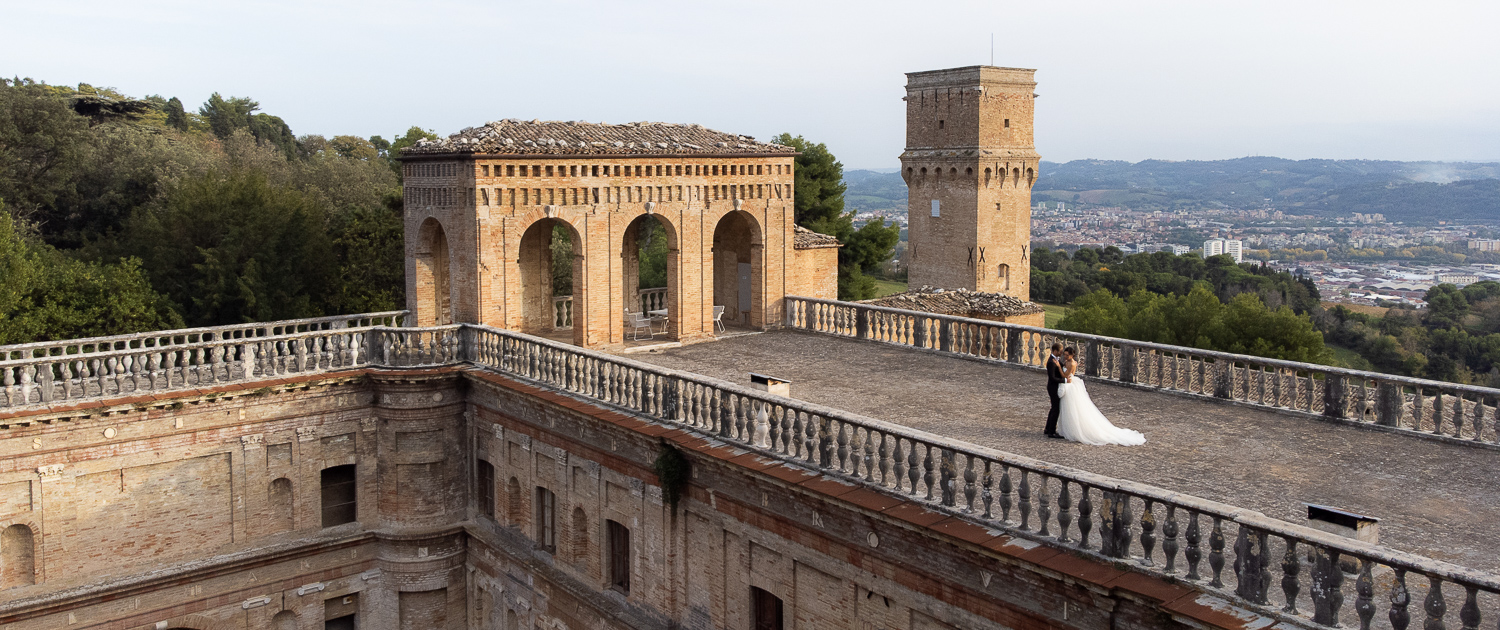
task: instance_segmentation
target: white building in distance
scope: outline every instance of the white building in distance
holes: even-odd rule
[[[1241,240],[1223,239],[1212,239],[1204,242],[1203,249],[1203,255],[1205,259],[1211,256],[1227,254],[1231,256],[1236,263],[1242,262],[1243,258],[1243,245]]]

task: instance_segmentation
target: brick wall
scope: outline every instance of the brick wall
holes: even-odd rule
[[[911,285],[1005,293],[1029,301],[1030,193],[1039,160],[1033,141],[1034,81],[1032,70],[980,66],[907,74],[907,147],[902,156],[902,174],[909,188],[909,274]]]
[[[144,628],[321,628],[323,620],[353,611],[365,629],[600,628],[749,628],[752,586],[782,599],[789,627],[924,628],[1021,627],[1085,628],[1214,627],[1209,617],[1188,619],[1162,609],[1163,598],[1196,598],[1190,590],[931,512],[903,499],[748,455],[739,449],[483,372],[436,371],[362,371],[334,377],[290,379],[256,390],[223,388],[173,399],[136,398],[91,409],[38,415],[0,430],[0,558],[11,559],[9,527],[22,524],[35,533],[35,585],[14,584],[0,596],[0,629],[23,630],[75,627]],[[324,528],[321,521],[320,473],[325,466],[357,465],[358,522]],[[683,450],[693,466],[686,494],[675,508],[665,502],[652,467],[666,440]],[[629,529],[628,590],[612,587],[606,526],[612,520]],[[479,456],[494,466],[495,517],[479,514],[474,474]],[[538,487],[554,495],[555,548],[539,547]]]
[[[420,322],[439,322],[441,287],[448,286],[454,320],[549,334],[551,312],[544,237],[534,229],[565,224],[575,240],[573,342],[588,346],[619,346],[625,339],[624,315],[633,273],[623,269],[627,229],[639,218],[650,213],[666,227],[670,243],[668,282],[669,338],[689,341],[713,336],[712,306],[739,301],[738,261],[752,263],[750,310],[728,309],[724,320],[757,328],[779,325],[791,270],[793,219],[792,176],[793,156],[657,157],[591,156],[483,156],[409,159],[405,184],[408,307]],[[440,277],[443,265],[431,259],[438,252],[432,224],[441,224],[448,251],[446,284]],[[727,236],[732,247],[716,253],[714,236]]]

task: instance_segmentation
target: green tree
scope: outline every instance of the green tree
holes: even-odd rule
[[[424,130],[417,126],[412,126],[403,134],[390,143],[385,153],[388,165],[399,177],[401,172],[401,164],[399,160],[401,154],[401,150],[415,145],[421,140],[437,140],[437,135],[429,130]]]
[[[224,98],[216,91],[199,109],[199,114],[205,119],[214,135],[221,139],[229,138],[236,129],[249,129],[252,114],[259,109],[259,103],[249,98],[239,97]]]
[[[189,132],[190,124],[190,120],[181,101],[175,96],[168,100],[165,106],[166,112],[166,125],[181,132]]]
[[[844,212],[844,195],[847,188],[843,180],[843,166],[822,143],[813,143],[799,136],[784,133],[773,139],[775,143],[795,148],[800,154],[796,159],[794,175],[794,219],[797,224],[809,229],[838,238],[843,245],[839,252],[839,299],[858,300],[874,297],[876,290],[875,280],[867,275],[889,260],[900,237],[900,227],[894,222],[888,225],[882,220],[871,222],[856,230],[853,224],[854,214]]]
[[[1445,283],[1433,286],[1427,291],[1425,299],[1428,304],[1427,322],[1430,327],[1437,328],[1461,327],[1469,309],[1469,304],[1463,292],[1454,285]]]
[[[338,269],[334,292],[325,300],[325,313],[349,314],[405,309],[404,234],[399,191],[388,194],[386,202],[382,207],[358,206],[333,214],[330,220],[329,234],[334,256],[337,260]]]
[[[14,220],[0,202],[0,344],[9,344],[129,333],[181,327],[183,320],[171,309],[169,300],[152,290],[138,259],[125,259],[114,265],[76,260],[43,243],[27,241],[18,231]]]
[[[325,229],[325,212],[316,202],[297,190],[271,185],[263,174],[254,172],[231,172],[227,174],[212,173],[186,181],[157,204],[139,209],[127,226],[126,241],[146,263],[153,285],[170,296],[191,326],[203,326],[316,316],[323,314],[321,297],[329,294],[336,265]]]
[[[73,196],[79,171],[85,166],[92,142],[88,121],[70,108],[66,100],[48,86],[25,79],[0,82],[0,198],[6,199],[13,213],[40,224],[43,230],[64,218],[58,202]]]

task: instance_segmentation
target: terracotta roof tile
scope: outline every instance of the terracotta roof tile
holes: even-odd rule
[[[423,141],[402,151],[404,156],[463,153],[563,155],[606,154],[626,155],[639,154],[719,155],[775,153],[795,154],[793,147],[756,141],[753,137],[720,132],[699,125],[650,122],[614,124],[573,121],[526,121],[506,119],[467,129],[435,141]]]
[[[966,317],[977,315],[1011,316],[1044,312],[1043,308],[1037,304],[999,293],[976,292],[964,290],[946,290],[929,287],[922,288],[862,302],[879,306]]]
[[[835,248],[842,246],[836,237],[816,232],[798,225],[794,225],[794,249]]]

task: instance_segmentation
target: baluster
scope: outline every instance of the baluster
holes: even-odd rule
[[[1210,545],[1209,562],[1212,573],[1212,578],[1209,586],[1218,587],[1223,587],[1221,576],[1224,565],[1224,554],[1225,540],[1222,530],[1222,518],[1214,515],[1212,531],[1210,535]]]
[[[1090,534],[1093,528],[1092,513],[1093,507],[1090,488],[1080,483],[1080,495],[1078,525],[1080,532],[1079,544],[1081,548],[1086,549],[1090,548]]]
[[[984,510],[983,514],[985,519],[993,519],[992,508],[992,498],[991,488],[993,481],[992,477],[991,462],[985,459],[981,493]]]
[[[966,457],[966,465],[963,477],[965,482],[964,494],[966,502],[965,511],[971,513],[975,512],[975,498],[977,491],[976,482],[977,474],[974,468],[974,457],[970,455]]]
[[[1477,591],[1476,587],[1470,586],[1466,586],[1466,596],[1464,605],[1461,607],[1459,615],[1463,630],[1477,630],[1482,620],[1480,611],[1477,602]]]
[[[926,494],[925,499],[931,502],[934,498],[933,494],[935,483],[935,469],[936,463],[932,456],[933,446],[924,444],[924,456],[922,465],[925,472],[923,479],[925,486]]]
[[[841,471],[845,471],[849,470],[849,455],[850,451],[849,444],[850,440],[848,424],[840,421],[837,436],[837,469]]]
[[[910,485],[909,491],[913,495],[920,493],[919,482],[921,477],[919,457],[917,453],[919,444],[908,440],[909,451],[908,452],[908,478]]]
[[[1282,612],[1293,615],[1297,615],[1298,611],[1296,603],[1297,596],[1300,590],[1300,558],[1296,552],[1297,542],[1294,538],[1284,538],[1286,547],[1281,566],[1283,573],[1281,585],[1286,603]]]
[[[1156,543],[1155,529],[1156,523],[1153,508],[1153,501],[1145,498],[1141,521],[1141,531],[1140,540],[1143,551],[1141,563],[1146,566],[1154,566],[1153,556]]]
[[[832,419],[825,417],[820,417],[816,428],[818,433],[818,465],[823,468],[828,468],[832,466],[835,453],[835,439],[832,433]]]
[[[1163,525],[1163,534],[1164,538],[1162,545],[1165,558],[1164,573],[1173,574],[1176,570],[1176,556],[1179,549],[1177,540],[1178,534],[1178,524],[1176,519],[1175,506],[1168,504],[1166,508],[1165,521]]]
[[[1001,518],[1002,522],[1008,522],[1009,516],[1012,506],[1012,481],[1010,471],[1010,467],[1002,464],[1002,475],[1000,481],[1000,486],[1001,496],[1000,501],[1002,513]]]
[[[1202,554],[1200,547],[1201,535],[1199,527],[1199,513],[1189,510],[1188,525],[1185,535],[1186,547],[1184,554],[1188,567],[1187,579],[1196,581],[1202,579],[1198,569]]]
[[[1410,595],[1405,583],[1406,569],[1394,568],[1394,577],[1389,596],[1391,606],[1388,616],[1393,630],[1406,630],[1410,622],[1410,615],[1407,609],[1410,602]]]
[[[942,505],[949,507],[954,507],[956,502],[955,480],[956,476],[955,452],[949,449],[941,449],[939,465],[940,500]]]
[[[892,437],[883,432],[880,435],[880,445],[878,450],[879,464],[879,484],[883,486],[890,484],[891,463],[891,443],[895,441]]]
[[[898,437],[894,439],[894,447],[891,462],[893,466],[894,478],[894,489],[898,491],[903,490],[903,482],[905,478],[907,469],[902,447],[903,440]]]
[[[1442,595],[1440,578],[1428,575],[1429,583],[1428,593],[1424,602],[1424,609],[1427,615],[1427,619],[1424,624],[1424,630],[1445,630],[1445,624],[1443,618],[1446,613],[1446,602]],[[1441,415],[1434,415],[1435,422],[1441,423]]]
[[[1031,473],[1023,468],[1020,472],[1021,477],[1018,496],[1019,501],[1020,523],[1021,530],[1030,530],[1029,519],[1031,508],[1030,501],[1031,491],[1029,478]]]
[[[1372,564],[1370,560],[1361,557],[1359,574],[1356,580],[1356,596],[1355,609],[1359,619],[1361,630],[1369,630],[1375,611],[1373,600],[1374,588],[1372,574]]]
[[[1070,485],[1067,479],[1059,477],[1060,487],[1057,504],[1058,508],[1057,518],[1059,526],[1058,542],[1069,542],[1069,531],[1072,520],[1072,516],[1070,510],[1072,506],[1070,490]]]
[[[1038,534],[1045,536],[1050,535],[1051,506],[1049,487],[1050,476],[1038,473],[1040,481],[1038,485],[1037,505],[1038,507],[1038,518],[1040,526]]]
[[[805,438],[807,431],[804,420],[805,414],[799,411],[793,411],[792,431],[789,437],[792,443],[789,448],[791,449],[794,456],[805,460],[809,458]]]
[[[1121,558],[1129,558],[1132,542],[1131,530],[1132,532],[1133,513],[1130,506],[1131,496],[1122,493],[1118,495],[1116,506],[1117,510],[1115,535],[1116,541],[1116,550]]]
[[[1312,586],[1310,592],[1314,608],[1313,622],[1328,626],[1337,625],[1339,613],[1343,599],[1342,589],[1343,573],[1339,566],[1339,551],[1311,546],[1309,551],[1312,563]]]
[[[1235,547],[1235,557],[1233,565],[1237,583],[1236,592],[1239,596],[1257,604],[1266,604],[1266,591],[1262,564],[1265,560],[1264,534],[1250,527],[1242,525],[1239,529]]]

